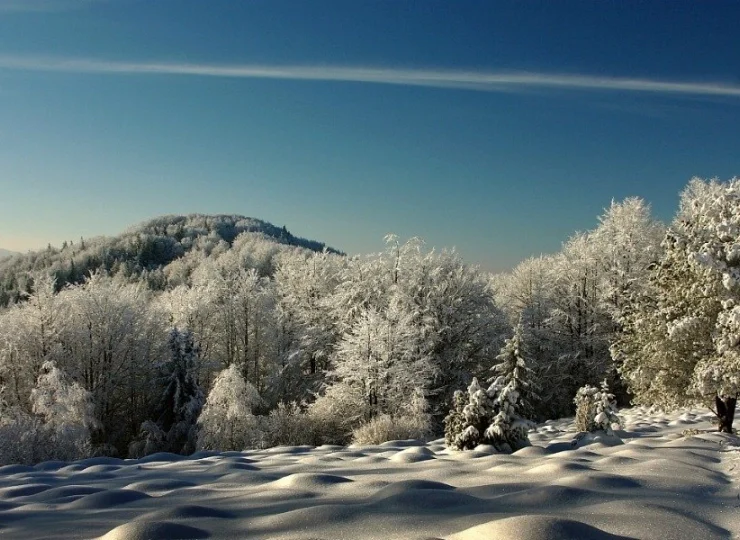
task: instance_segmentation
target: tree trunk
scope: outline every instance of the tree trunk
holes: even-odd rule
[[[731,433],[733,432],[732,427],[735,413],[737,397],[722,396],[724,397],[716,396],[715,399],[716,412],[718,417],[718,432]]]

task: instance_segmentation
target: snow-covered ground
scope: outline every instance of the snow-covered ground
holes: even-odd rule
[[[159,454],[138,460],[95,458],[72,463],[46,462],[35,467],[9,466],[0,468],[0,537],[5,538],[73,538],[138,539],[151,538],[402,539],[443,538],[459,540],[488,539],[620,538],[691,539],[731,538],[740,535],[740,449],[734,436],[700,432],[711,428],[711,415],[699,409],[662,416],[637,408],[621,412],[626,422],[622,444],[607,440],[572,448],[574,432],[571,420],[548,422],[531,434],[532,446],[510,455],[495,454],[487,447],[468,452],[447,451],[441,440],[422,445],[409,440],[368,447],[286,447],[257,451],[198,454],[188,457]],[[686,429],[700,430],[695,436],[681,436]]]

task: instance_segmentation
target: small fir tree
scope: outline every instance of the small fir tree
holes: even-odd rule
[[[576,407],[576,429],[581,432],[591,432],[602,431],[608,434],[612,434],[614,425],[622,426],[622,422],[617,413],[615,396],[610,392],[607,382],[603,381],[600,389],[589,385],[583,387],[579,389],[574,399]]]
[[[532,370],[527,367],[523,355],[523,326],[520,320],[515,329],[514,336],[506,341],[497,358],[500,362],[492,368],[496,376],[489,390],[493,398],[497,412],[491,424],[484,433],[484,439],[499,448],[514,450],[529,445],[528,432],[533,423],[525,418],[532,410],[531,403],[525,398],[529,396],[534,397],[533,384],[531,380]]]
[[[496,413],[493,402],[488,391],[480,386],[479,381],[475,377],[468,388],[467,397],[461,392],[456,392],[454,398],[454,407],[445,420],[446,426],[446,439],[448,446],[459,450],[472,449],[484,442],[483,435],[492,421]]]

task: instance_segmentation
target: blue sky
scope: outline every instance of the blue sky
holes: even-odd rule
[[[100,234],[113,234],[152,216],[174,213],[236,213],[260,218],[352,253],[381,250],[383,235],[420,236],[435,247],[456,246],[466,259],[493,270],[507,269],[526,256],[556,251],[573,231],[588,229],[611,200],[637,195],[651,202],[658,218],[670,220],[680,191],[692,176],[729,178],[740,173],[740,2],[553,1],[247,0],[0,0],[0,247],[22,250]]]

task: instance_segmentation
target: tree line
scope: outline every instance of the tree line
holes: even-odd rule
[[[533,421],[573,414],[573,398],[581,387],[606,380],[621,401],[670,406],[701,400],[712,403],[726,430],[731,428],[736,393],[738,329],[740,183],[693,180],[682,194],[679,212],[668,228],[652,218],[647,203],[635,197],[610,204],[594,229],[571,237],[557,254],[528,259],[506,274],[492,275],[466,263],[453,251],[428,249],[421,240],[387,237],[385,251],[357,258],[286,239],[284,228],[271,237],[262,231],[236,230],[233,219],[218,233],[178,217],[159,218],[147,232],[167,239],[168,254],[118,260],[118,266],[100,264],[82,279],[60,279],[57,266],[29,270],[16,260],[12,280],[20,293],[0,313],[0,429],[33,431],[85,454],[137,455],[158,451],[184,452],[277,444],[320,444],[439,433],[444,418],[456,407],[455,393],[474,381],[504,380],[494,369],[514,338],[532,388],[521,415]],[[133,242],[137,233],[106,243]]]

